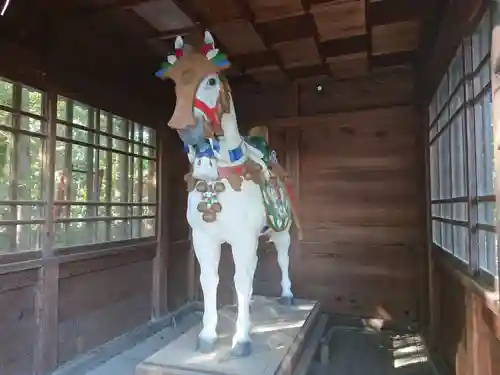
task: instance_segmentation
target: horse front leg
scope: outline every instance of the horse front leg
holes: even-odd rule
[[[234,282],[237,295],[238,311],[235,335],[233,336],[232,349],[233,356],[240,357],[247,356],[251,353],[250,330],[250,304],[254,274],[257,262],[257,254],[258,238],[247,238],[243,239],[239,239],[238,243],[231,244],[234,263],[235,267]]]
[[[200,230],[192,230],[192,237],[193,247],[200,266],[200,281],[203,293],[204,304],[203,323],[203,327],[198,339],[197,350],[203,353],[212,352],[217,336],[216,330],[218,317],[217,310],[217,289],[219,280],[218,271],[221,249],[220,243]]]
[[[279,301],[281,304],[289,306],[294,303],[294,298],[293,294],[291,290],[291,283],[289,275],[289,252],[291,241],[290,235],[289,231],[284,231],[280,232],[272,232],[270,236],[271,240],[274,244],[276,248],[277,254],[277,259],[281,272],[282,277],[281,284],[282,290],[281,297]]]

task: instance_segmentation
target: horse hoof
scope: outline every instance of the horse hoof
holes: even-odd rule
[[[203,354],[211,353],[214,349],[215,344],[215,340],[213,341],[209,341],[199,338],[198,337],[197,345],[196,347],[197,351]]]
[[[236,343],[232,349],[231,353],[233,357],[246,357],[250,355],[252,351],[251,341],[247,341],[245,342],[240,342]]]
[[[295,301],[293,296],[283,296],[279,298],[278,302],[282,305],[286,306],[290,306],[294,305]]]

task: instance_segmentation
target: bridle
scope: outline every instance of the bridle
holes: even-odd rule
[[[223,131],[221,121],[223,114],[229,112],[229,92],[229,88],[226,80],[222,76],[218,76],[220,81],[218,98],[214,107],[211,107],[201,100],[195,97],[194,102],[194,107],[203,113],[210,123],[211,129],[215,135],[223,135]]]

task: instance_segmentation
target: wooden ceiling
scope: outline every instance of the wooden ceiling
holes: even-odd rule
[[[174,37],[178,34],[187,35],[194,32],[200,34],[203,27],[211,30],[221,48],[228,54],[233,66],[229,74],[235,80],[277,84],[310,78],[329,77],[340,79],[363,75],[380,68],[413,63],[422,35],[423,21],[432,9],[432,0],[157,0],[41,0],[35,2],[25,0],[12,0],[11,6],[0,22],[0,31],[5,31],[18,40],[48,51],[65,49],[68,58],[75,58],[74,53],[79,52],[79,58],[90,72],[105,67],[109,74],[116,74],[150,80],[158,65],[173,48]]]

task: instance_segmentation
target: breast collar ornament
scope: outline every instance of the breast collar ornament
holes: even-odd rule
[[[216,158],[215,152],[220,153],[220,146],[218,140],[213,140],[210,144],[207,140],[200,145],[195,146],[195,156],[199,158],[199,157],[203,157]],[[229,160],[233,163],[238,161],[242,159],[244,155],[241,145],[237,147],[228,151],[229,156]],[[184,143],[184,151],[187,153],[189,150],[188,146]]]

